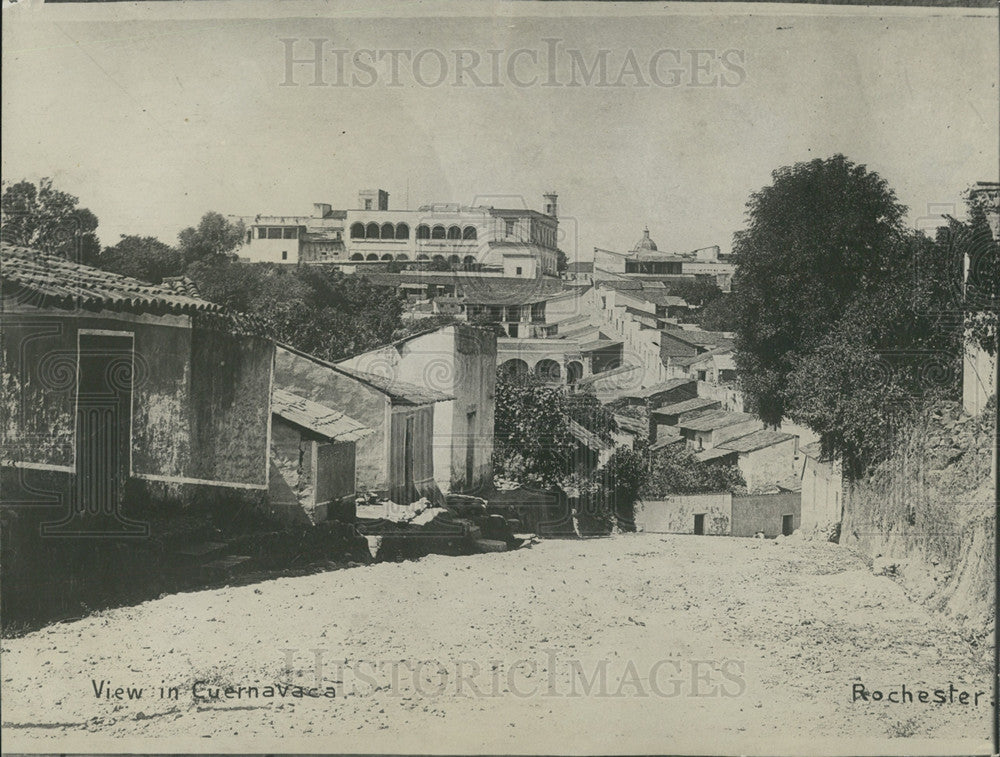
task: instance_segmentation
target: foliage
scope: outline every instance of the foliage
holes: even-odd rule
[[[242,243],[245,233],[243,222],[231,222],[219,212],[207,212],[202,217],[197,227],[187,227],[178,234],[179,247],[186,266],[202,261],[216,262],[220,259],[231,256]]]
[[[645,459],[641,453],[620,445],[600,473],[602,484],[602,491],[606,493],[607,506],[605,511],[613,515],[618,522],[627,528],[634,528],[634,505],[648,478],[648,471]]]
[[[669,446],[657,452],[652,461],[648,478],[641,490],[641,496],[649,498],[657,498],[675,494],[709,493],[745,490],[746,484],[737,466],[708,463],[700,463],[695,457],[695,453],[682,445],[678,444]]]
[[[672,295],[682,297],[690,306],[703,307],[719,299],[723,294],[721,288],[713,282],[697,278],[693,280],[681,281],[671,286],[670,291]]]
[[[618,430],[613,413],[602,405],[595,395],[585,393],[579,393],[565,396],[565,406],[568,416],[588,430],[596,434],[604,440],[610,442],[612,438],[612,433]]]
[[[181,275],[184,271],[183,257],[179,251],[153,237],[143,237],[135,235],[123,235],[115,246],[105,248],[96,262],[100,268],[151,283],[160,283],[164,278]]]
[[[92,266],[100,253],[100,244],[96,234],[98,219],[89,209],[79,207],[79,198],[54,188],[51,178],[42,178],[37,186],[31,182],[24,180],[5,187],[0,202],[3,220],[0,232],[4,241],[12,244],[30,247]]]
[[[187,273],[196,282],[203,297],[237,311],[257,316],[272,337],[331,362],[389,343],[401,325],[402,302],[392,289],[373,285],[365,279],[348,276],[327,268],[308,266],[293,268],[277,265],[244,263],[217,257],[213,260],[202,260],[189,267]]]
[[[819,433],[825,454],[841,457],[847,475],[855,478],[888,455],[894,435],[912,411],[930,397],[958,392],[962,350],[961,256],[952,249],[955,235],[933,238],[902,228],[902,209],[883,180],[840,156],[776,171],[774,184],[750,198],[750,228],[736,236],[737,278],[734,292],[737,328],[736,360],[747,407],[774,425],[785,415]]]
[[[737,327],[736,360],[748,409],[758,414],[765,422],[776,426],[787,413],[786,382],[797,359],[817,346],[855,298],[876,298],[878,289],[891,275],[903,235],[902,221],[905,210],[881,176],[838,155],[781,168],[772,173],[773,184],[753,194],[747,204],[748,228],[733,235],[736,261],[735,304]]]
[[[557,255],[557,273],[561,273],[565,272],[568,268],[568,257],[566,253],[560,249],[557,249],[556,253]]]
[[[543,385],[531,377],[513,378],[498,371],[495,402],[494,441],[494,464],[497,475],[525,483],[546,486],[556,485],[573,472],[572,463],[576,442],[569,431],[566,397],[561,388]]]
[[[700,310],[695,318],[695,322],[703,329],[710,331],[734,332],[737,327],[735,299],[732,293],[724,294],[710,302]]]

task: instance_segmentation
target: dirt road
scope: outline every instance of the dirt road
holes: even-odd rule
[[[848,550],[824,543],[642,534],[581,541],[547,541],[517,552],[377,565],[172,596],[3,641],[2,694],[6,747],[70,751],[84,739],[89,749],[157,749],[143,739],[168,739],[173,749],[287,751],[302,747],[327,751],[656,752],[949,752],[989,752],[991,678],[983,660],[942,621],[911,602],[889,578],[875,576]]]

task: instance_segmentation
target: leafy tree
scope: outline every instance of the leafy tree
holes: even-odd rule
[[[566,253],[560,249],[557,249],[557,273],[561,273],[565,272],[568,268],[568,257]]]
[[[79,198],[54,188],[51,178],[42,178],[37,185],[25,180],[6,186],[0,199],[3,220],[0,232],[4,241],[13,244],[31,247],[47,253],[90,265],[94,264],[100,253],[100,244],[96,234],[98,219],[89,209],[79,207]]]
[[[96,262],[103,269],[151,283],[160,283],[164,278],[181,275],[184,271],[183,257],[179,251],[153,237],[143,237],[135,235],[122,235],[118,243],[113,246],[105,248]]]
[[[747,204],[747,228],[733,235],[736,261],[735,304],[737,326],[736,357],[747,407],[769,424],[777,425],[787,413],[787,379],[798,358],[816,348],[854,299],[877,297],[878,290],[893,274],[902,239],[904,209],[882,177],[838,154],[830,158],[781,168],[772,173],[773,184],[753,194]]]
[[[674,494],[712,493],[730,491],[736,492],[745,491],[746,483],[737,466],[714,463],[702,463],[697,460],[694,452],[679,444],[669,446],[656,454],[652,461],[648,479],[641,490],[641,496],[649,498],[658,498]]]
[[[696,323],[703,329],[711,331],[720,331],[731,332],[736,330],[737,324],[734,295],[730,294],[723,294],[706,305],[700,310],[695,318]]]
[[[613,434],[618,428],[613,412],[602,405],[595,395],[587,393],[578,393],[565,396],[565,406],[568,416],[588,430],[596,434],[604,440],[610,442]]]
[[[561,388],[544,385],[530,377],[514,378],[498,372],[495,401],[494,446],[494,464],[498,474],[518,481],[546,486],[557,484],[572,473],[572,455],[577,444],[569,431],[566,397]]]
[[[401,325],[402,302],[391,288],[373,286],[366,279],[343,275],[338,271],[316,266],[293,267],[232,261],[217,257],[192,264],[186,272],[196,283],[203,297],[237,311],[257,316],[271,336],[294,347],[331,361],[342,359],[390,342]]]
[[[220,259],[231,257],[235,250],[242,244],[245,234],[245,228],[242,222],[232,222],[220,213],[211,211],[204,214],[197,226],[185,228],[178,235],[179,247],[186,266],[201,261],[215,262]]]
[[[690,306],[703,307],[719,299],[723,294],[721,288],[713,282],[697,278],[690,281],[681,281],[671,286],[671,294],[683,298]]]

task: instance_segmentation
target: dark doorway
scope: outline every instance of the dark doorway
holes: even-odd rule
[[[793,515],[782,515],[782,535],[787,536],[792,535],[793,531]]]
[[[414,429],[414,420],[413,416],[407,416],[405,426],[404,449],[404,479],[407,492],[409,492],[413,489],[414,481],[413,439]]]
[[[704,535],[705,531],[705,514],[696,514],[694,517],[694,535]]]
[[[78,376],[75,417],[75,483],[73,491],[71,511],[64,521],[43,525],[43,533],[76,535],[124,534],[143,527],[126,519],[121,512],[123,489],[130,472],[132,405],[134,363],[133,338],[131,334],[90,333],[81,332],[78,337]]]
[[[465,488],[467,491],[472,489],[474,485],[475,471],[475,453],[476,431],[476,411],[467,412],[466,447],[465,470]]]

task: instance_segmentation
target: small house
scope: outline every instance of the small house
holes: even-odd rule
[[[795,466],[798,436],[770,429],[761,429],[742,436],[719,442],[716,448],[738,452],[738,466],[746,482],[748,491],[753,492],[768,488],[786,481],[796,473]]]
[[[353,520],[354,497],[356,492],[356,442],[372,430],[346,415],[283,389],[275,388],[272,394],[272,423],[269,501],[272,511],[280,513],[291,522],[315,523],[329,519]]]
[[[275,359],[275,383],[286,390],[324,406],[338,408],[362,425],[374,431],[356,441],[356,486],[359,491],[372,492],[404,505],[423,497],[439,503],[444,499],[434,477],[434,415],[436,403],[454,400],[454,396],[404,381],[331,363],[285,345],[279,345]]]

